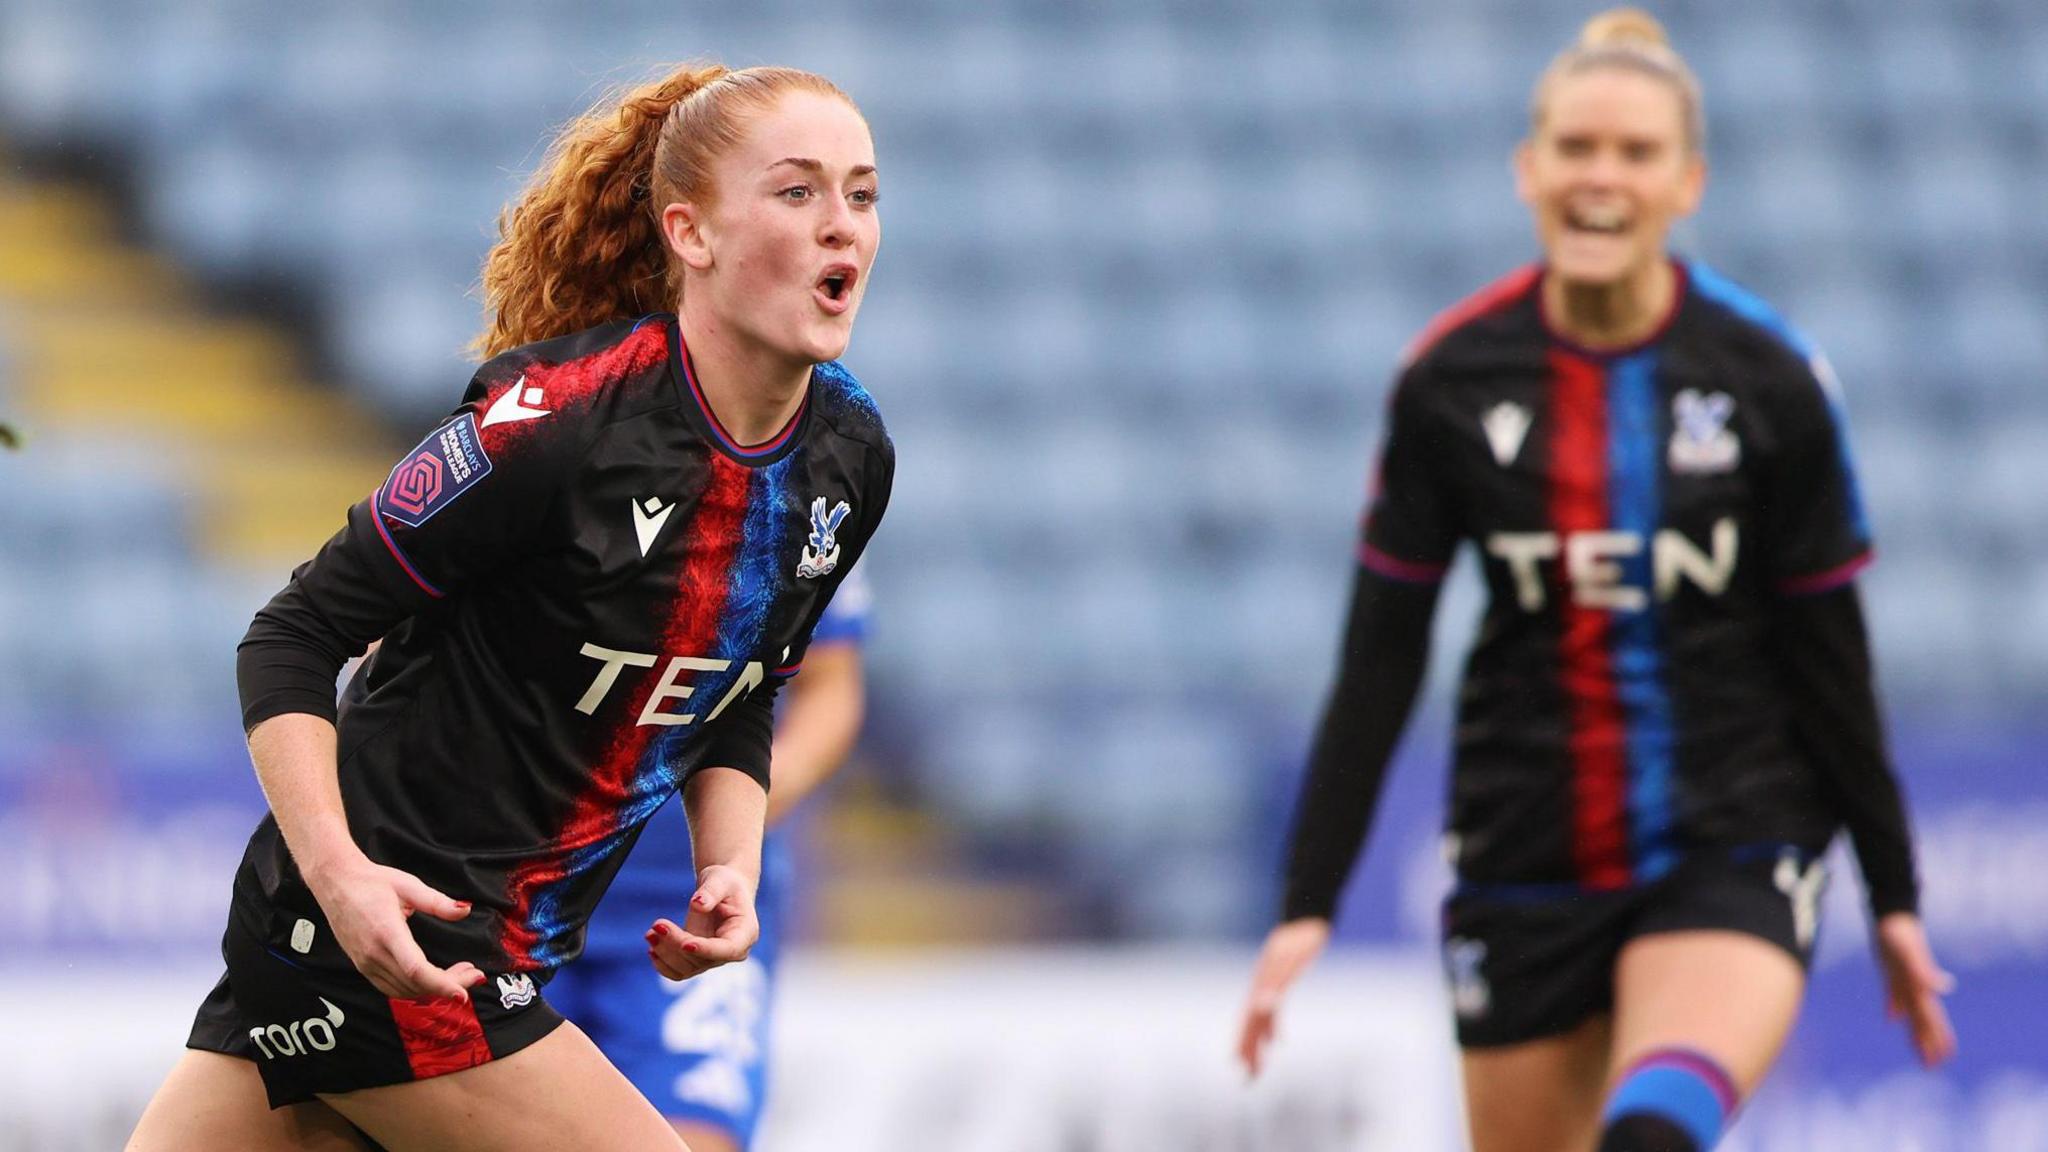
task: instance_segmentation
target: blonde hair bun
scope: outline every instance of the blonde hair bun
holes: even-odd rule
[[[1603,12],[1591,18],[1581,31],[1578,42],[1581,48],[1590,49],[1613,46],[1638,45],[1669,46],[1669,40],[1663,25],[1653,16],[1639,8],[1621,7]]]

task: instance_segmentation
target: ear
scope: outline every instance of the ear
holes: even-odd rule
[[[1678,218],[1690,217],[1698,208],[1703,197],[1707,168],[1704,157],[1695,153],[1686,159],[1686,169],[1681,178],[1681,189],[1676,214]]]
[[[704,214],[698,206],[687,202],[672,202],[664,208],[661,215],[663,237],[670,250],[689,268],[699,271],[709,270],[713,263],[712,245],[704,227]]]
[[[1533,204],[1533,164],[1534,160],[1533,145],[1530,140],[1524,138],[1515,148],[1511,161],[1517,197],[1525,204]]]

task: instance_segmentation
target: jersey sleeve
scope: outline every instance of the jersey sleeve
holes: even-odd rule
[[[1792,735],[1808,761],[1816,767],[1822,791],[1850,836],[1864,877],[1873,921],[1893,912],[1917,912],[1919,893],[1913,841],[1904,796],[1887,747],[1876,692],[1867,632],[1857,588],[1846,585],[1818,593],[1777,599],[1773,620],[1778,662],[1791,703]]]
[[[788,676],[771,676],[762,684],[749,692],[706,732],[706,753],[686,772],[685,777],[705,768],[722,767],[734,769],[752,778],[766,790],[771,784],[771,750],[773,734],[775,700]]]
[[[1425,378],[1414,365],[1400,377],[1391,401],[1374,489],[1369,499],[1335,683],[1325,703],[1288,838],[1281,918],[1332,917],[1370,828],[1390,758],[1404,728],[1427,666],[1431,626],[1441,582],[1460,538],[1440,462],[1440,445],[1425,406]]]
[[[1357,570],[1336,681],[1325,706],[1297,803],[1286,855],[1282,919],[1332,918],[1344,887],[1363,848],[1379,798],[1389,760],[1405,726],[1427,666],[1431,628],[1440,584],[1391,579],[1362,564]]]
[[[479,371],[460,407],[401,458],[374,493],[347,511],[347,522],[256,616],[237,653],[245,730],[276,714],[299,711],[334,720],[334,681],[342,665],[401,622],[431,608],[472,583],[491,578],[542,546],[572,448],[566,425],[548,427],[545,414],[505,420],[513,406],[489,404],[493,396],[520,387],[517,381],[491,386],[492,364]]]
[[[1451,491],[1445,482],[1441,456],[1445,446],[1427,404],[1427,379],[1419,364],[1403,372],[1390,399],[1384,436],[1362,533],[1358,562],[1381,577],[1408,583],[1437,583],[1446,573],[1459,539]]]
[[[1777,591],[1790,595],[1813,594],[1844,586],[1870,561],[1872,554],[1871,532],[1851,458],[1837,384],[1826,359],[1816,352],[1790,375],[1776,409],[1776,450],[1768,470],[1763,511],[1765,560]]]

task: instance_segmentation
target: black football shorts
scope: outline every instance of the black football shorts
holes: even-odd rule
[[[318,1095],[431,1078],[507,1056],[546,1036],[564,1019],[543,999],[531,974],[493,974],[471,989],[468,1003],[452,998],[397,1000],[386,997],[354,968],[315,908],[307,913],[281,908],[238,884],[222,946],[226,972],[199,1008],[186,1046],[250,1059],[258,1066],[272,1108],[308,1101]]]
[[[1443,956],[1459,1045],[1465,1048],[1504,1046],[1560,1034],[1613,1007],[1613,971],[1623,946],[1641,936],[1685,930],[1728,930],[1753,935],[1780,947],[1805,967],[1810,965],[1826,871],[1810,853],[1791,846],[1755,845],[1694,855],[1658,881],[1618,891],[1590,891],[1563,885],[1461,885],[1443,905]]]

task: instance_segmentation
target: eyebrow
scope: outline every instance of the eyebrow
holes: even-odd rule
[[[826,166],[820,161],[812,158],[794,157],[785,157],[769,165],[770,169],[784,165],[788,165],[823,175]],[[856,177],[874,175],[877,170],[874,165],[858,165],[849,170],[849,176]]]

